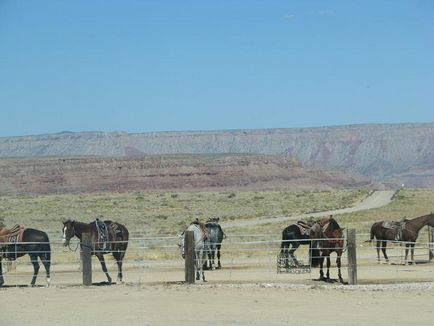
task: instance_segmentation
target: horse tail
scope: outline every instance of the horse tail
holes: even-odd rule
[[[280,253],[283,255],[289,246],[289,242],[286,241],[285,233],[285,229],[282,233],[282,239],[280,248],[280,250],[281,248]]]
[[[49,267],[51,263],[51,247],[48,235],[44,232],[43,240],[43,244],[44,243],[42,252],[40,256],[40,258],[43,262],[45,266],[46,263]]]
[[[365,242],[370,243],[374,240],[375,236],[375,227],[377,223],[375,223],[371,226],[370,233],[370,239],[365,241]]]

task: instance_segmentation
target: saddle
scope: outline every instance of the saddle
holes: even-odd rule
[[[392,230],[390,231],[394,232],[396,242],[402,240],[402,231],[405,227],[406,222],[392,221],[385,221],[382,223],[382,227],[385,229]]]
[[[299,221],[295,224],[299,227],[301,235],[310,236],[311,230],[312,225],[304,221]]]
[[[25,228],[17,224],[10,229],[4,228],[0,229],[0,249],[1,249],[10,245],[18,242],[22,242],[23,235]]]

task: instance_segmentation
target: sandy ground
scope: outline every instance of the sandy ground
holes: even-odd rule
[[[199,282],[193,285],[181,284],[185,274],[181,266],[158,263],[139,266],[127,265],[125,269],[125,283],[108,286],[97,284],[105,279],[98,266],[94,266],[93,280],[95,285],[88,287],[81,286],[81,274],[75,265],[53,265],[52,285],[46,288],[43,274],[39,275],[37,288],[9,286],[0,289],[0,325],[195,325],[388,325],[392,323],[396,325],[432,325],[434,318],[434,281],[433,264],[406,266],[370,264],[359,269],[359,286],[340,285],[316,281],[318,269],[306,274],[278,274],[275,269],[264,265],[256,266],[250,261],[243,264],[226,266],[223,270],[205,272],[208,282]],[[18,266],[17,271],[5,274],[7,284],[27,284],[30,280],[30,266]],[[347,271],[344,267],[342,272],[346,280]],[[332,276],[336,277],[336,269],[331,269]],[[110,266],[112,277],[114,268]]]
[[[357,287],[317,285],[311,286],[263,283],[251,284],[225,284],[221,285],[208,283],[193,285],[174,284],[94,286],[88,288],[78,287],[22,288],[8,288],[0,291],[1,325],[203,325],[391,325],[432,325],[434,318],[434,283],[380,286],[361,286]]]

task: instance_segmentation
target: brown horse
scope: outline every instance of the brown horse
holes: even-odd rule
[[[427,225],[434,227],[434,213],[430,213],[430,214],[417,217],[413,219],[407,220],[402,224],[401,235],[399,239],[396,238],[397,235],[396,230],[389,228],[385,228],[383,225],[384,221],[377,222],[372,225],[370,233],[370,243],[375,237],[377,241],[376,249],[378,262],[380,262],[380,247],[387,263],[389,260],[386,251],[387,241],[405,242],[406,249],[405,252],[405,264],[407,260],[409,248],[411,249],[411,261],[414,261],[414,249],[415,243],[418,237],[418,234],[421,228]]]
[[[99,221],[98,223],[104,223],[109,236],[103,244],[99,235],[99,231],[97,226],[97,221],[87,223],[77,222],[73,220],[68,220],[63,223],[63,240],[64,246],[69,246],[70,240],[72,237],[77,236],[81,241],[82,237],[82,234],[86,232],[90,234],[92,246],[91,250],[91,254],[96,256],[100,262],[109,284],[111,284],[112,280],[108,273],[103,255],[111,252],[118,266],[118,281],[122,282],[122,262],[128,245],[129,233],[127,229],[124,225],[110,221]]]
[[[317,267],[319,264],[319,255],[317,247],[317,239],[322,237],[323,228],[332,218],[332,214],[330,217],[326,217],[313,221],[303,222],[304,228],[308,230],[308,232],[303,234],[299,226],[301,222],[287,226],[282,232],[282,238],[280,256],[286,269],[289,268],[290,262],[296,266],[300,265],[294,254],[300,245],[309,245],[309,256],[312,267]]]
[[[0,221],[0,288],[4,282],[2,271],[2,258],[10,260],[14,260],[27,254],[30,256],[30,260],[33,266],[34,270],[33,276],[31,281],[31,285],[34,286],[36,282],[37,277],[40,267],[38,260],[38,257],[44,265],[46,272],[46,279],[48,286],[50,283],[51,249],[48,235],[42,231],[30,228],[18,228],[17,233],[10,230],[6,229]],[[13,240],[14,234],[16,236]]]
[[[335,219],[331,218],[329,223],[327,227],[323,233],[323,238],[320,242],[320,249],[321,253],[320,264],[320,280],[331,282],[330,277],[329,271],[331,263],[330,260],[330,254],[335,251],[337,255],[336,263],[338,268],[338,275],[340,283],[344,283],[341,273],[341,257],[344,250],[344,245],[343,232],[344,228],[341,228]],[[327,258],[327,268],[326,277],[324,277],[323,266],[324,258]]]

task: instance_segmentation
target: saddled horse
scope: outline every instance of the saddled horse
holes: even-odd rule
[[[386,227],[384,225],[385,221],[376,222],[372,225],[370,233],[370,243],[375,238],[377,241],[376,246],[378,263],[380,260],[380,247],[387,263],[389,260],[386,251],[387,241],[405,242],[406,249],[405,252],[405,263],[407,263],[408,252],[411,248],[411,261],[414,261],[414,249],[416,240],[417,240],[420,229],[427,225],[434,227],[434,213],[430,213],[413,219],[409,219],[401,223],[400,236],[397,237],[397,233],[395,229]]]
[[[33,276],[31,282],[31,286],[35,285],[40,266],[38,259],[39,258],[44,266],[46,271],[46,279],[48,286],[50,282],[51,247],[48,236],[45,232],[36,229],[28,228],[17,228],[15,231],[6,229],[2,223],[0,223],[0,288],[4,283],[1,260],[4,258],[10,260],[14,260],[27,254],[30,256],[30,260],[33,266],[34,270]]]
[[[117,280],[122,283],[123,274],[122,273],[122,262],[125,255],[128,244],[129,237],[129,233],[126,227],[119,223],[113,222],[108,220],[104,221],[96,221],[89,223],[78,222],[73,220],[68,220],[63,223],[63,242],[64,246],[69,246],[70,240],[75,236],[82,240],[82,233],[89,233],[91,241],[91,254],[97,257],[106,276],[109,284],[111,284],[112,280],[108,273],[104,258],[104,254],[111,253],[115,259],[118,267]],[[108,239],[102,242],[100,234],[102,228],[96,224],[101,222],[105,225],[108,232]]]
[[[180,242],[181,254],[184,259],[185,257],[185,231],[193,231],[194,239],[194,256],[196,275],[196,280],[200,280],[200,276],[202,276],[202,280],[205,282],[205,278],[203,266],[206,259],[206,245],[207,239],[206,231],[200,224],[192,223],[187,228],[182,235]]]
[[[319,250],[316,248],[317,244],[317,239],[321,238],[322,234],[322,228],[332,217],[325,217],[314,222],[307,228],[303,228],[307,231],[302,233],[302,230],[298,224],[292,224],[285,228],[282,232],[281,250],[280,255],[283,259],[285,268],[288,268],[290,258],[296,266],[300,265],[294,254],[300,245],[309,245],[309,255],[312,267],[317,267],[319,264]]]
[[[213,270],[217,268],[217,269],[221,269],[221,264],[220,259],[221,255],[220,253],[222,242],[225,237],[225,235],[219,223],[218,224],[218,219],[214,219],[206,222],[205,226],[208,232],[208,247],[207,245],[208,264],[206,260],[204,266],[207,270],[208,268]],[[217,267],[215,267],[215,259],[216,255],[218,262]]]
[[[333,217],[328,224],[326,229],[324,230],[322,239],[320,242],[320,249],[321,253],[320,264],[320,280],[330,281],[330,275],[329,271],[331,263],[330,260],[330,254],[336,251],[337,257],[336,262],[338,269],[338,275],[340,283],[344,283],[341,273],[341,257],[344,250],[344,233],[343,235],[344,228],[341,228],[337,222]],[[327,268],[326,277],[324,277],[323,266],[324,258],[328,259],[327,260]]]

